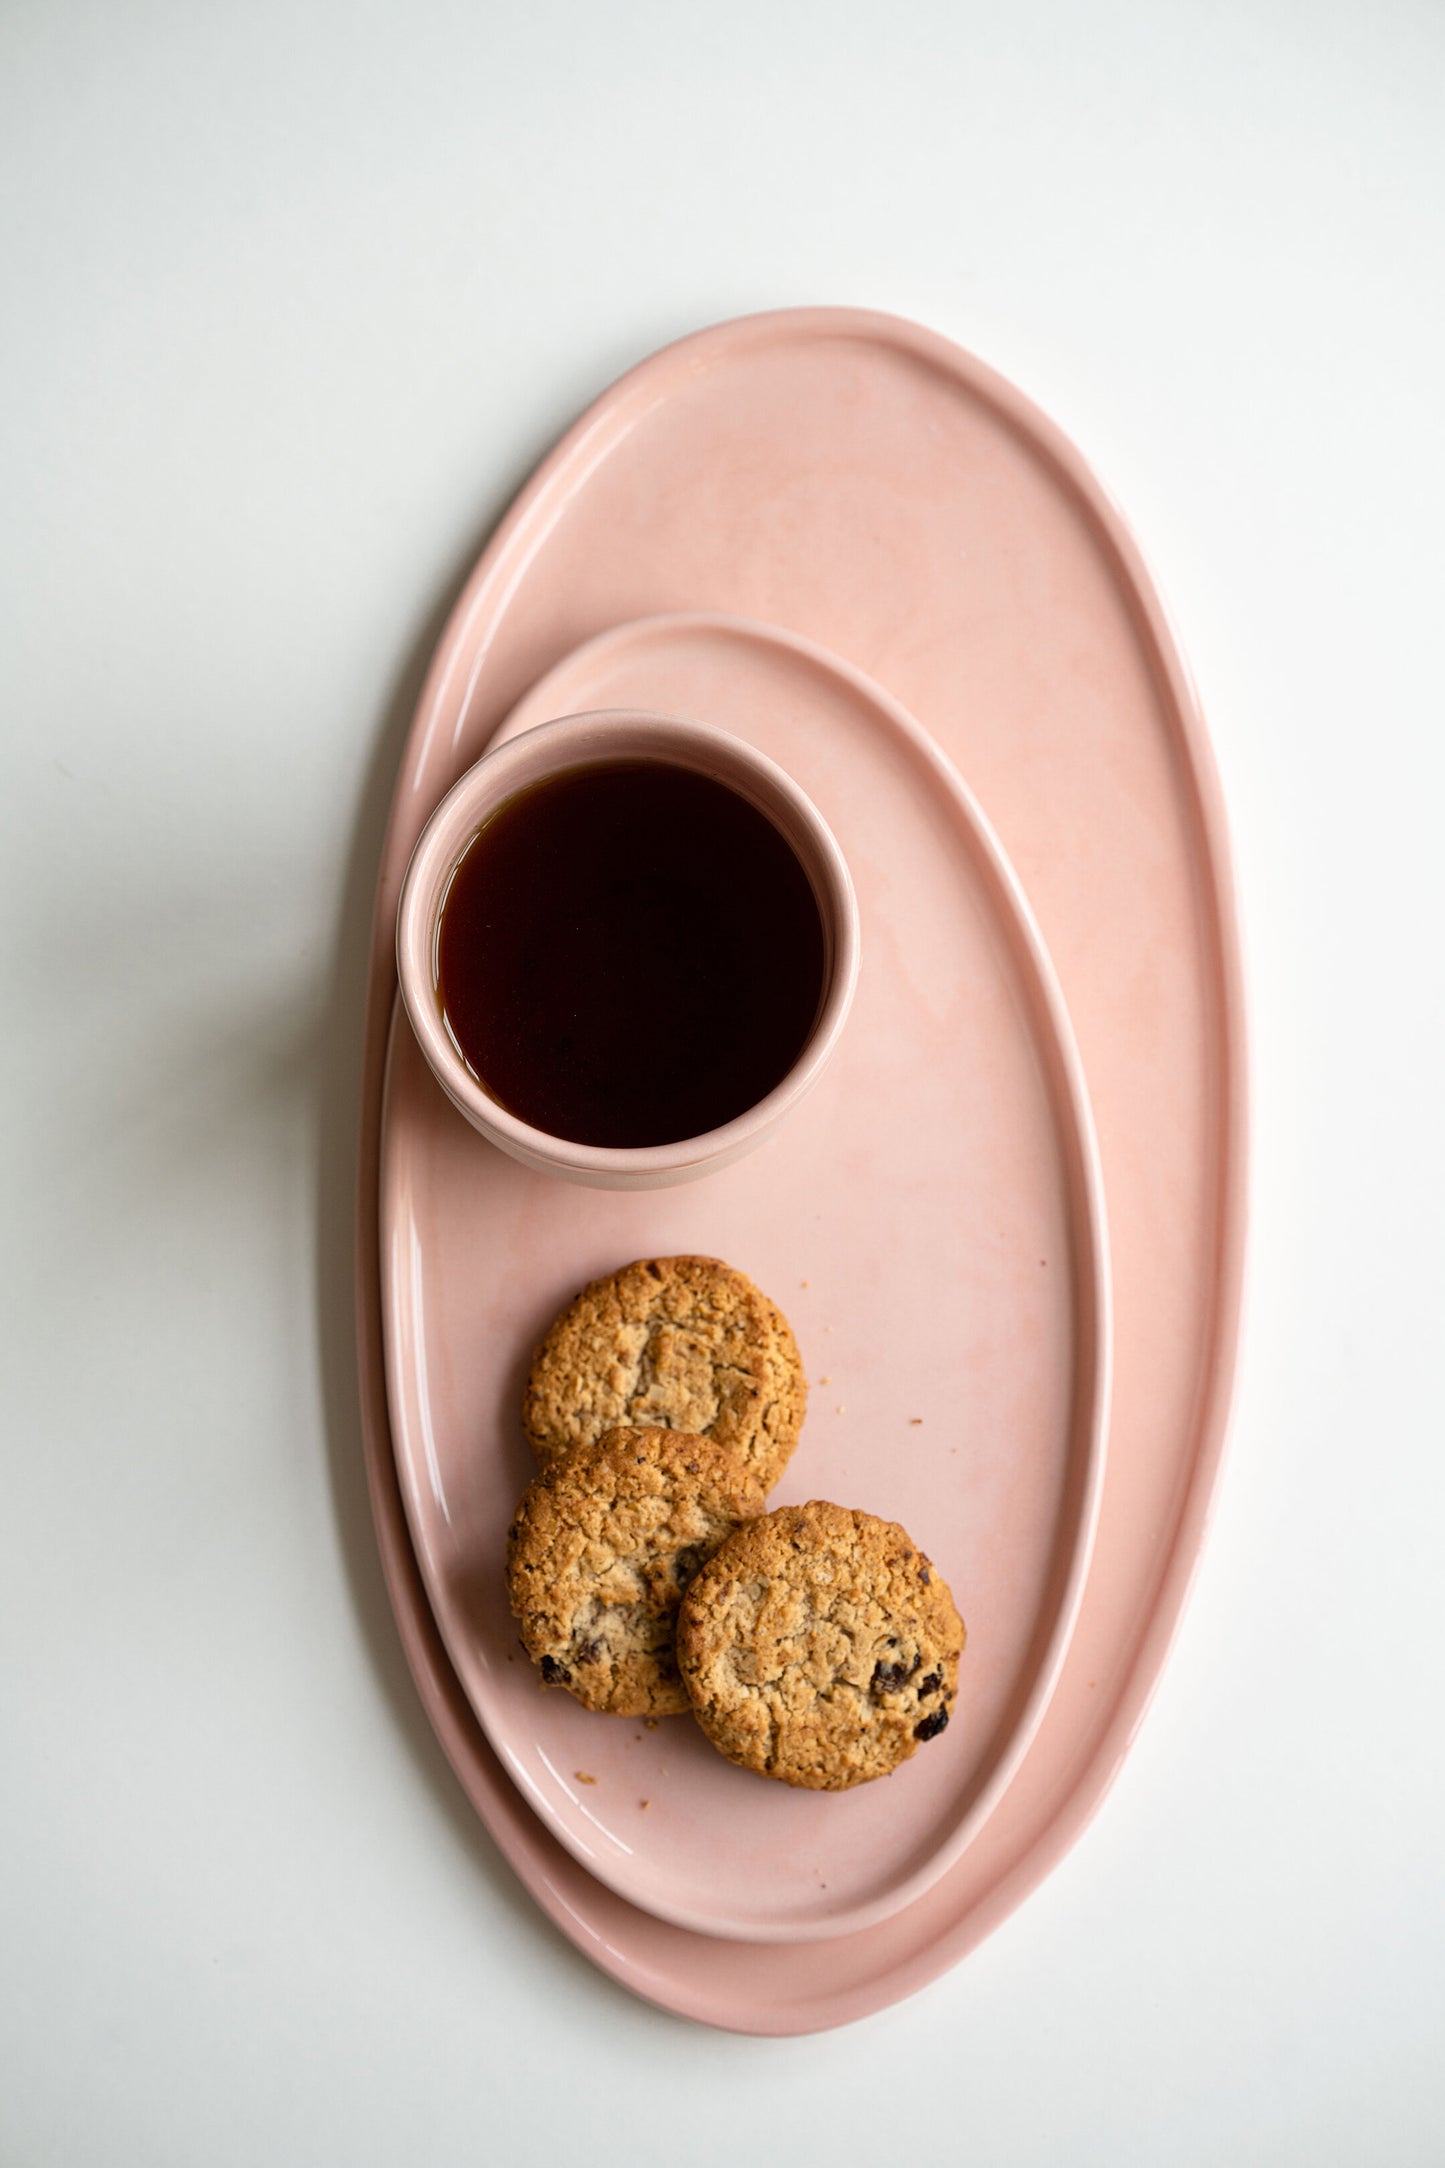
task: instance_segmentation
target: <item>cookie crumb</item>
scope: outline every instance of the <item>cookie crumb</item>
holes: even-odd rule
[[[909,1418],[910,1427],[920,1427],[923,1423],[923,1418]]]
[[[844,1404],[839,1404],[836,1409],[836,1413],[839,1415],[843,1415],[846,1411]]]
[[[648,1717],[644,1719],[645,1728],[649,1730],[653,1730],[658,1729],[659,1719],[652,1717]]]
[[[595,1776],[577,1769],[574,1773],[575,1780],[585,1785],[594,1785],[598,1782]]]
[[[825,1374],[820,1378],[819,1383],[823,1385],[827,1385],[832,1381],[829,1375]]]
[[[639,1806],[640,1810],[645,1811],[650,1807],[650,1800],[646,1798],[639,1800]]]

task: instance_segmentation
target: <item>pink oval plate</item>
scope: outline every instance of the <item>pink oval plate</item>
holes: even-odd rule
[[[656,354],[605,394],[544,463],[486,549],[442,637],[403,758],[380,870],[371,957],[359,1169],[358,1328],[367,1469],[384,1571],[417,1687],[459,1779],[503,1854],[550,1919],[598,1966],[659,2006],[741,2032],[800,2033],[840,2024],[896,2001],[958,1961],[1020,1902],[1074,1842],[1106,1794],[1157,1683],[1200,1553],[1221,1458],[1238,1327],[1245,1216],[1245,1084],[1241,977],[1224,819],[1207,739],[1184,665],[1137,549],[1102,487],[1059,431],[1005,380],[933,333],[867,312],[810,309],[729,323]],[[933,1888],[876,1925],[834,1938],[771,1945],[706,1938],[629,1904],[583,1867],[532,1811],[487,1742],[446,1654],[409,1537],[391,1435],[382,1352],[378,1219],[382,1091],[394,995],[394,919],[402,872],[428,811],[533,683],[581,642],[625,620],[700,608],[774,623],[844,656],[899,699],[967,776],[1021,878],[1062,984],[1089,1083],[1109,1211],[1114,1355],[1108,1454],[1092,1562],[1067,1655],[1036,1734],[996,1811]]]
[[[728,619],[668,616],[623,627],[586,644],[531,691],[498,734],[505,739],[555,715],[634,706],[710,721],[775,759],[816,804],[849,862],[859,898],[863,960],[851,1022],[827,1074],[777,1139],[701,1184],[642,1194],[583,1190],[526,1169],[480,1141],[437,1086],[404,1022],[393,1033],[382,1141],[382,1293],[392,1433],[415,1547],[450,1659],[496,1753],[574,1857],[631,1902],[697,1932],[764,1943],[853,1932],[916,1900],[960,1854],[995,1808],[1044,1713],[1083,1589],[1102,1476],[1107,1402],[1108,1290],[1102,1190],[1082,1074],[1056,981],[1013,876],[961,781],[910,717],[864,678],[792,636]],[[688,1717],[654,1727],[587,1713],[567,1693],[544,1690],[518,1645],[503,1586],[504,1533],[534,1466],[520,1433],[520,1364],[579,1284],[634,1257],[701,1251],[741,1264],[789,1314],[814,1385],[804,1436],[771,1503],[826,1497],[903,1523],[950,1581],[970,1630],[951,1727],[891,1778],[837,1798],[761,1781],[723,1761]],[[641,1015],[638,1055],[668,1020]]]

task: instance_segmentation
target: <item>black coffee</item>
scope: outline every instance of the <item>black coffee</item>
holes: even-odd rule
[[[555,1137],[605,1148],[661,1145],[700,1135],[745,1112],[780,1082],[801,1052],[816,1019],[823,991],[825,941],[813,888],[791,848],[764,815],[727,786],[682,768],[628,762],[572,770],[524,791],[488,819],[461,860],[444,899],[438,941],[438,997],[453,1040],[480,1083],[504,1108]]]

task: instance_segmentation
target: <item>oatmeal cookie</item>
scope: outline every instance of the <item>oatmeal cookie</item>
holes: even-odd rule
[[[764,1510],[764,1493],[728,1453],[686,1432],[622,1427],[555,1460],[527,1489],[508,1534],[506,1570],[509,1596],[526,1647],[548,1684],[562,1685],[589,1709],[620,1715],[664,1715],[688,1709],[673,1653],[675,1617],[680,1596],[701,1565],[742,1521]]]
[[[837,1791],[888,1773],[947,1727],[966,1632],[944,1581],[899,1525],[816,1500],[776,1510],[737,1529],[687,1589],[676,1625],[678,1666],[698,1721],[714,1746],[739,1765],[799,1787]]]
[[[806,1382],[793,1333],[781,1311],[740,1272],[712,1258],[685,1256],[634,1262],[585,1288],[551,1326],[534,1357],[524,1398],[523,1425],[532,1448],[542,1463],[619,1425],[671,1428],[706,1437],[734,1454],[767,1491],[777,1482],[797,1442],[806,1403]]]

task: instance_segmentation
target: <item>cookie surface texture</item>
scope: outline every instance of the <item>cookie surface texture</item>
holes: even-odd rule
[[[778,1480],[797,1442],[806,1403],[806,1383],[794,1336],[783,1313],[740,1272],[710,1257],[684,1256],[635,1262],[587,1286],[551,1326],[534,1358],[523,1403],[523,1429],[542,1464],[621,1425],[664,1427],[702,1436],[731,1451],[767,1490]]]
[[[748,1769],[808,1789],[841,1790],[886,1774],[947,1728],[966,1632],[945,1582],[900,1526],[865,1513],[816,1501],[774,1511],[739,1528],[693,1581],[680,1608],[676,1633],[679,1666],[698,1722],[724,1756]]]
[[[686,1432],[622,1428],[553,1462],[528,1488],[514,1518],[507,1543],[507,1592],[526,1647],[547,1683],[564,1687],[591,1710],[620,1715],[681,1714],[689,1705],[675,1665],[674,1632],[679,1598],[693,1575],[727,1536],[765,1505],[762,1491],[727,1453]]]

